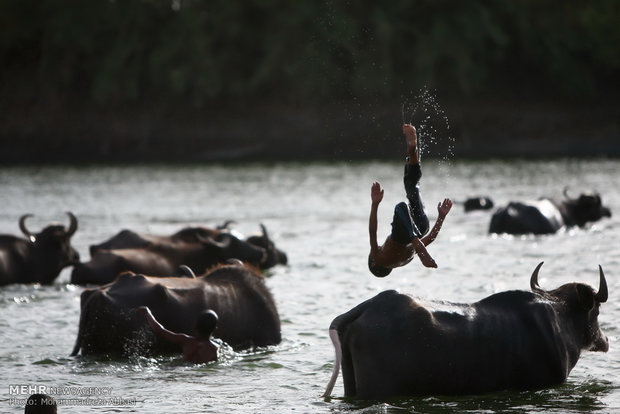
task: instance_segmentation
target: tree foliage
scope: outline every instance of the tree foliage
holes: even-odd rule
[[[340,99],[399,96],[403,88],[435,87],[449,94],[538,93],[552,94],[574,99],[604,99],[618,92],[620,63],[620,6],[616,0],[530,0],[507,2],[484,0],[473,2],[445,0],[342,1],[334,0],[243,0],[3,0],[0,4],[0,78],[4,104],[17,103],[51,104],[84,103],[106,107],[141,104],[189,105],[198,108],[217,105],[263,102],[292,105],[316,105]]]

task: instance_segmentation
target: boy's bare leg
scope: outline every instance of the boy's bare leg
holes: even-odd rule
[[[407,144],[407,151],[409,158],[409,164],[415,164],[419,163],[418,141],[417,132],[414,126],[410,124],[403,124],[403,132],[405,136]]]

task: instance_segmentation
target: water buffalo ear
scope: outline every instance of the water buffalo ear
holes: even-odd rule
[[[591,288],[585,285],[581,284],[577,284],[576,287],[577,292],[580,303],[585,310],[590,311],[594,307],[595,303],[594,293]]]

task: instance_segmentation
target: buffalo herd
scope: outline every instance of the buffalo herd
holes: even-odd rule
[[[147,327],[145,320],[134,310],[145,305],[167,329],[193,336],[196,317],[206,308],[215,312],[219,321],[213,334],[236,350],[279,344],[281,337],[279,315],[272,295],[266,285],[262,271],[289,262],[286,253],[277,248],[262,224],[260,233],[243,239],[228,229],[230,220],[217,228],[187,227],[171,235],[140,234],[130,230],[123,230],[108,240],[90,247],[90,261],[80,262],[78,253],[71,244],[71,239],[78,227],[77,217],[67,212],[70,220],[68,227],[58,224],[51,224],[38,233],[32,233],[26,226],[27,214],[20,218],[19,227],[26,238],[0,234],[0,284],[25,283],[52,284],[64,267],[73,266],[70,283],[90,286],[82,292],[79,330],[73,354],[147,354],[180,348],[157,339]]]
[[[577,226],[582,227],[589,223],[595,222],[605,217],[611,217],[610,209],[603,205],[600,195],[596,193],[585,193],[576,198],[569,197],[565,188],[564,199],[556,199],[545,197],[529,201],[513,201],[495,211],[492,216],[489,228],[489,233],[528,234],[552,234],[564,227],[568,228]]]
[[[20,217],[19,227],[24,237],[0,234],[0,286],[17,283],[52,284],[63,269],[72,266],[70,283],[86,286],[81,294],[79,328],[72,355],[147,355],[164,352],[179,352],[180,346],[163,340],[154,334],[138,310],[148,308],[154,318],[171,331],[193,336],[198,315],[208,309],[216,314],[217,323],[212,334],[236,350],[275,345],[281,342],[281,327],[276,302],[266,284],[264,270],[288,263],[287,255],[276,246],[263,225],[259,234],[244,239],[229,229],[230,221],[216,227],[186,227],[170,235],[152,235],[123,230],[104,242],[90,246],[90,260],[82,261],[70,241],[78,228],[78,219],[68,211],[69,225],[52,223],[36,234],[25,225],[30,213]],[[609,298],[603,269],[599,266],[599,286],[597,290],[580,283],[569,283],[552,290],[544,290],[537,284],[541,262],[531,275],[529,291],[500,292],[471,304],[426,301],[390,290],[380,293],[334,319],[328,330],[337,357],[324,397],[329,397],[342,369],[345,397],[379,400],[399,396],[443,394],[473,394],[507,389],[530,390],[556,385],[564,382],[583,350],[607,352],[609,344],[598,323],[599,306]],[[571,199],[565,191],[563,200],[541,198],[534,201],[512,202],[492,212],[489,233],[546,234],[557,232],[560,228],[584,225],[612,215],[598,194],[584,194]],[[477,197],[465,201],[465,211],[493,209],[494,205],[489,197]]]
[[[277,248],[269,237],[265,226],[261,225],[262,233],[243,240],[226,230],[227,223],[217,228],[193,227],[185,228],[169,236],[139,234],[130,230],[123,230],[108,240],[98,245],[90,246],[91,261],[75,264],[71,276],[71,283],[81,285],[111,283],[123,270],[155,276],[167,276],[178,275],[180,266],[185,264],[195,272],[202,273],[213,266],[231,259],[237,259],[261,269],[267,269],[279,264],[287,264],[287,255]]]

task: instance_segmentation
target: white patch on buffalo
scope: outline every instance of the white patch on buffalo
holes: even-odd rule
[[[552,224],[556,228],[561,228],[564,224],[562,216],[558,209],[550,200],[546,199],[542,199],[531,203],[536,207],[537,207],[544,216],[547,217]]]

